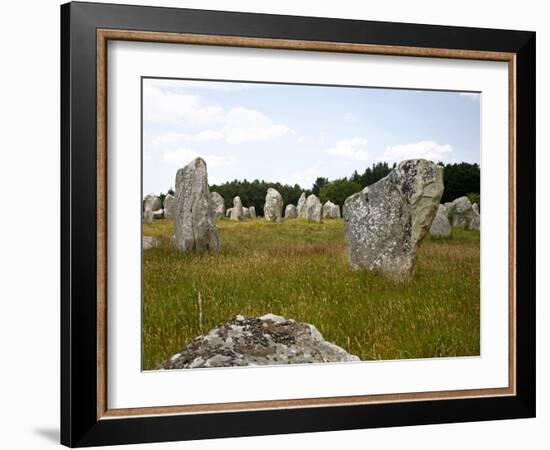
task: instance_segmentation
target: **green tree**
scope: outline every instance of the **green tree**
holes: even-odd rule
[[[342,207],[346,198],[353,194],[362,190],[362,186],[357,182],[349,180],[346,178],[342,178],[329,183],[321,188],[319,197],[322,203],[324,203],[329,200],[334,203],[339,205]]]
[[[314,195],[319,196],[320,191],[322,187],[326,186],[329,182],[328,178],[322,177],[318,177],[315,181],[311,190]]]

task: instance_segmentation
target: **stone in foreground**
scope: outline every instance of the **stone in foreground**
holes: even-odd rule
[[[309,221],[317,222],[321,222],[322,218],[322,211],[323,209],[322,204],[317,196],[311,193],[307,198],[305,206],[305,219]]]
[[[243,219],[243,207],[242,202],[239,196],[235,196],[233,200],[233,208],[231,208],[230,218],[235,221],[239,221]]]
[[[296,206],[292,204],[288,204],[287,206],[286,204],[285,210],[284,217],[288,219],[294,219],[298,217],[297,210]]]
[[[258,317],[245,317],[237,314],[230,322],[224,323],[213,329],[207,334],[196,338],[177,353],[160,365],[159,369],[174,369],[243,366],[249,366],[359,361],[359,357],[349,354],[343,349],[325,340],[318,330],[313,325],[290,320],[271,314]]]
[[[223,218],[225,215],[225,203],[223,198],[220,194],[216,192],[212,192],[211,194],[211,198],[214,218],[217,219]]]
[[[385,177],[379,181],[346,199],[343,210],[346,240],[350,265],[355,269],[365,269],[379,272],[397,281],[406,281],[414,276],[415,264],[420,243],[427,233],[437,212],[439,203],[443,193],[443,168],[429,161],[421,159],[413,159],[402,162]]]
[[[271,221],[277,222],[281,221],[282,215],[283,205],[283,201],[282,196],[277,190],[273,188],[269,188],[266,195],[264,207],[264,216],[266,220]]]
[[[184,252],[193,251],[203,251],[207,250],[218,252],[220,247],[217,229],[214,223],[213,213],[211,205],[211,197],[208,185],[206,162],[201,158],[197,158],[183,168],[178,170],[176,177],[176,186],[175,227],[174,244],[177,249]]]
[[[431,236],[435,238],[447,238],[451,236],[451,225],[448,219],[447,213],[447,209],[444,205],[440,204],[436,215],[431,225],[430,232]]]

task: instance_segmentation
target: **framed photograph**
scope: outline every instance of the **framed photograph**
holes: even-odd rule
[[[61,6],[61,189],[62,193],[61,266],[61,442],[70,447],[535,417],[535,32],[86,3]]]

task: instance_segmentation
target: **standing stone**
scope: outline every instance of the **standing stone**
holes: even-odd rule
[[[288,219],[293,219],[297,218],[297,210],[296,206],[292,204],[288,204],[285,208],[284,217]]]
[[[143,204],[144,218],[144,222],[148,224],[153,223],[155,217],[155,212],[162,208],[162,203],[159,197],[158,197],[153,193],[149,193],[145,198]]]
[[[175,198],[172,194],[167,194],[164,199],[163,205],[164,209],[164,214],[165,218],[173,219],[174,215]]]
[[[267,191],[264,207],[264,216],[266,220],[271,221],[275,221],[279,222],[282,218],[283,200],[281,195],[278,191],[273,188],[269,188]]]
[[[469,225],[469,229],[474,230],[480,230],[480,215],[478,214],[472,218]]]
[[[339,216],[339,207],[333,203],[329,200],[323,205],[322,214],[323,219],[328,218],[326,219],[338,218]]]
[[[216,192],[212,192],[211,195],[212,206],[214,218],[217,219],[223,218],[225,215],[225,203],[223,198],[220,194]]]
[[[439,203],[443,192],[443,168],[429,161],[422,159],[413,159],[402,162],[384,178],[347,198],[344,205],[345,238],[347,243],[349,262],[353,269],[367,269],[371,271],[378,271],[398,281],[403,281],[414,277],[415,263],[420,243],[427,233],[437,212]]]
[[[430,233],[432,237],[437,238],[447,238],[451,236],[451,225],[448,219],[447,213],[447,209],[444,205],[440,204],[438,208],[437,213],[431,225],[430,229]]]
[[[322,218],[322,211],[323,207],[318,197],[314,194],[310,194],[307,198],[305,206],[305,219],[309,221],[321,222]]]
[[[229,218],[231,217],[232,212],[233,208],[228,208],[226,211],[226,212],[225,216]]]
[[[233,200],[233,207],[231,210],[231,220],[238,221],[242,220],[243,218],[243,208],[241,200],[239,196],[235,196]]]
[[[480,214],[479,205],[477,203],[473,203],[472,205],[472,209],[479,215]]]
[[[466,228],[470,228],[470,224],[474,218],[478,215],[473,209],[470,201],[465,195],[454,200],[451,207],[452,225],[453,227]]]
[[[202,251],[207,250],[219,252],[220,246],[217,229],[214,223],[213,214],[211,206],[211,197],[208,185],[206,162],[201,158],[197,158],[183,168],[178,170],[176,177],[175,235],[174,242],[176,249],[186,252],[191,251]]]
[[[248,211],[249,209],[250,218],[255,219],[257,217],[256,214],[255,207],[253,206],[249,206]]]
[[[245,207],[243,207],[243,219],[249,219],[250,217],[250,215],[249,208]]]
[[[297,212],[298,218],[305,219],[306,216],[305,211],[306,200],[306,196],[305,192],[302,192],[297,204]]]

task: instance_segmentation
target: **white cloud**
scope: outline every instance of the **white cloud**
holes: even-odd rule
[[[383,156],[379,159],[389,162],[399,162],[404,160],[420,158],[430,160],[435,162],[448,160],[449,157],[453,150],[452,146],[449,144],[440,145],[433,141],[422,141],[417,143],[388,146],[384,151]]]
[[[327,154],[334,156],[349,158],[360,161],[364,161],[369,160],[370,156],[367,150],[367,139],[357,137],[352,139],[338,140],[334,146],[326,150]]]
[[[478,93],[460,92],[459,95],[470,99],[474,101],[478,101],[480,97],[480,94]]]
[[[176,164],[182,166],[187,164],[197,157],[203,158],[206,162],[209,168],[214,168],[225,167],[233,164],[236,162],[236,158],[230,156],[210,154],[201,154],[193,149],[185,148],[179,148],[175,150],[165,152],[163,156],[163,161],[167,163]]]
[[[227,110],[216,105],[207,104],[201,96],[165,89],[160,89],[152,83],[145,83],[143,95],[144,103],[144,119],[147,124],[156,124],[183,127],[190,129],[203,128],[200,132],[175,133],[171,132],[159,135],[154,139],[153,144],[160,145],[167,143],[188,143],[218,141],[224,141],[231,144],[273,139],[296,133],[285,125],[275,123],[268,117],[259,111],[239,106]]]

